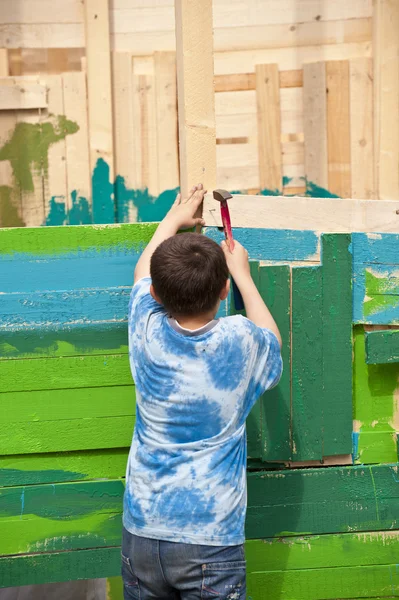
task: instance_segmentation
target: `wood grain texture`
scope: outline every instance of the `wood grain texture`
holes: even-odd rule
[[[327,233],[342,232],[399,232],[399,218],[396,212],[399,208],[399,201],[387,201],[383,202],[368,200],[354,202],[348,199],[325,198],[275,197],[233,194],[233,198],[229,200],[229,208],[232,222],[236,228],[257,228],[309,230]],[[215,212],[215,201],[211,194],[206,194],[204,201],[204,217],[206,225],[221,227],[221,220],[217,210]]]
[[[273,193],[282,191],[282,164],[281,141],[280,106],[280,95],[279,86],[278,65],[256,65],[256,98],[257,108],[258,130],[259,174],[259,182],[261,190],[271,190]]]
[[[48,155],[48,176],[44,180],[44,204],[45,218],[49,215],[52,203],[60,203],[67,207],[68,203],[67,170],[66,139],[61,139],[56,144],[52,144],[49,148]],[[48,75],[45,79],[47,91],[48,107],[49,113],[57,115],[65,115],[64,94],[62,75]]]
[[[399,330],[385,330],[379,331],[377,330],[366,333],[366,360],[367,364],[382,364],[399,362]]]
[[[327,136],[328,158],[328,191],[344,199],[351,196],[351,154],[350,119],[349,61],[327,61],[326,66],[327,104]]]
[[[12,79],[7,77],[7,79],[0,79],[0,104],[1,110],[9,110],[32,109],[47,108],[46,87],[38,83],[20,82],[14,78]]]
[[[394,0],[375,0],[373,14],[373,44],[374,66],[374,125],[375,167],[374,178],[377,195],[380,199],[399,198],[399,127],[392,122],[392,115],[397,115],[399,111],[399,71],[397,67],[397,59],[399,51],[399,42],[397,33],[399,28],[399,4]]]
[[[291,385],[292,401],[291,417],[292,439],[292,461],[315,460],[321,459],[323,455],[323,427],[321,399],[323,392],[323,373],[322,369],[323,353],[322,312],[322,272],[320,267],[297,267],[292,269],[292,302],[291,306],[292,316],[291,344],[292,350],[291,358],[292,380]]]
[[[368,199],[378,198],[375,194],[374,177],[373,102],[373,67],[372,60],[367,58],[350,59],[349,64],[350,86],[350,128],[351,150],[351,183],[352,187],[351,196],[355,199],[359,198]]]
[[[183,0],[176,0],[175,5],[176,29],[176,51],[179,119],[179,139],[180,185],[183,197],[193,184],[202,182],[207,189],[216,188],[216,140],[213,78],[214,72],[213,61],[212,0],[188,3]]]
[[[305,152],[305,172],[307,180],[325,189],[328,189],[327,125],[326,75],[324,62],[305,64],[303,68],[304,120]]]
[[[272,314],[277,324],[283,340],[282,352],[283,364],[283,374],[278,386],[269,391],[259,400],[262,418],[262,461],[283,461],[291,459],[291,271],[289,266],[260,266],[259,291]]]
[[[346,454],[350,454],[352,450],[352,296],[352,273],[351,235],[322,235],[323,321],[322,329],[323,341],[323,400],[322,404],[323,416],[323,456]]]

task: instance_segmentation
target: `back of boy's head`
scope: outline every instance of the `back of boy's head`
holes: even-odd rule
[[[227,281],[229,274],[225,257],[223,251],[216,242],[200,234],[192,233],[184,233],[170,237],[158,246],[152,256],[150,272],[155,293],[162,302],[167,312],[174,316],[193,316],[207,313],[216,307],[221,292]]]

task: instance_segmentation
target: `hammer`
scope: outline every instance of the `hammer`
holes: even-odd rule
[[[234,248],[234,242],[233,238],[229,210],[227,200],[233,197],[228,191],[221,189],[213,190],[213,195],[214,199],[220,202],[221,216],[226,242],[229,250],[232,252]],[[244,309],[244,303],[240,291],[232,278],[232,286],[235,309],[239,311]]]

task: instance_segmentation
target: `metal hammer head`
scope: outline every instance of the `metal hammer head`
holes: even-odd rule
[[[227,200],[232,198],[232,195],[227,191],[222,189],[218,189],[213,191],[213,195],[214,199],[222,203],[226,203]]]

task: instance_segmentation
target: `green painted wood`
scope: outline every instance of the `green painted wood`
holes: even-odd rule
[[[354,403],[354,418],[356,425],[356,431],[360,433],[354,437],[357,442],[355,449],[356,462],[362,464],[385,462],[392,456],[397,461],[397,453],[394,435],[396,431],[396,398],[399,376],[399,367],[398,363],[388,364],[366,364],[365,336],[363,326],[355,326],[354,331],[354,354],[353,371],[354,383],[353,387]]]
[[[84,450],[92,450],[104,448],[124,448],[131,444],[135,420],[134,416],[130,416],[89,418],[53,421],[40,421],[0,424],[0,453],[6,455]]]
[[[396,562],[399,555],[399,531],[390,531],[388,532],[378,532],[335,534],[291,537],[285,538],[268,538],[264,540],[247,540],[245,547],[248,573],[266,571],[309,569],[389,564]]]
[[[399,363],[399,330],[384,330],[382,331],[378,331],[366,332],[366,362],[369,364],[374,364]]]
[[[12,358],[32,358],[73,356],[90,354],[94,355],[103,354],[124,354],[128,353],[127,322],[120,323],[90,323],[76,327],[68,326],[50,329],[45,327],[33,329],[25,329],[18,331],[0,330],[0,360]]]
[[[62,253],[80,250],[86,250],[90,248],[105,249],[121,246],[139,251],[145,245],[150,241],[158,225],[157,223],[137,223],[131,224],[83,226],[77,227],[73,226],[33,228],[29,229],[29,236],[25,229],[3,229],[1,233],[0,255],[13,255],[17,253],[41,255],[56,255]]]
[[[0,526],[2,534],[0,540],[0,555],[60,551],[110,546],[119,544],[121,535],[121,520],[124,485],[120,479],[115,481],[95,481],[37,486],[9,487],[0,489]]]
[[[336,467],[248,473],[248,509],[246,527],[246,534],[248,539],[289,535],[392,530],[399,527],[399,464],[392,465]]]
[[[5,392],[0,395],[2,411],[1,425],[12,423],[69,420],[103,417],[124,416],[130,416],[135,414],[135,385],[117,385],[116,386],[73,389],[61,389],[15,392]]]
[[[291,276],[290,267],[286,265],[280,266],[260,266],[260,273],[259,290],[278,326],[283,340],[282,352],[283,364],[283,374],[278,386],[267,392],[260,400],[262,428],[262,461],[283,461],[291,459],[291,438],[290,434],[291,416],[291,336],[290,328],[291,297]]]
[[[108,449],[89,451],[55,453],[6,456],[0,456],[0,486],[15,486],[48,483],[57,483],[97,479],[117,479],[125,476],[129,447],[118,449]]]
[[[292,269],[292,367],[292,411],[291,416],[292,438],[292,461],[317,460],[322,458],[322,404],[321,400],[323,388],[322,375],[322,273],[321,267],[297,267]]]
[[[351,454],[352,450],[353,410],[352,405],[352,256],[350,250],[351,234],[322,235],[323,317],[322,327],[323,335],[323,390],[322,399],[323,421],[323,456]]]
[[[114,576],[120,572],[120,546],[113,547],[89,549],[70,552],[60,552],[37,554],[26,556],[16,556],[0,557],[0,588],[47,583],[51,583],[75,580],[82,580]]]
[[[123,580],[121,576],[116,577],[112,577],[107,579],[106,586],[106,600],[124,600]]]
[[[9,360],[0,362],[0,392],[44,390],[55,389],[73,389],[87,387],[98,387],[118,385],[129,385],[133,383],[127,355],[106,355],[102,356],[89,356],[29,359],[23,360]]]
[[[261,402],[258,400],[253,407],[247,419],[246,425],[247,431],[247,449],[248,457],[260,459],[262,455],[262,425]],[[252,278],[258,289],[259,289],[260,285],[259,262],[255,261],[250,261],[250,269]]]
[[[267,598],[282,598],[286,600],[328,600],[362,598],[375,598],[376,596],[399,597],[399,570],[396,563],[390,565],[347,567],[290,571],[279,571],[250,574],[247,578],[247,600],[263,600]]]

